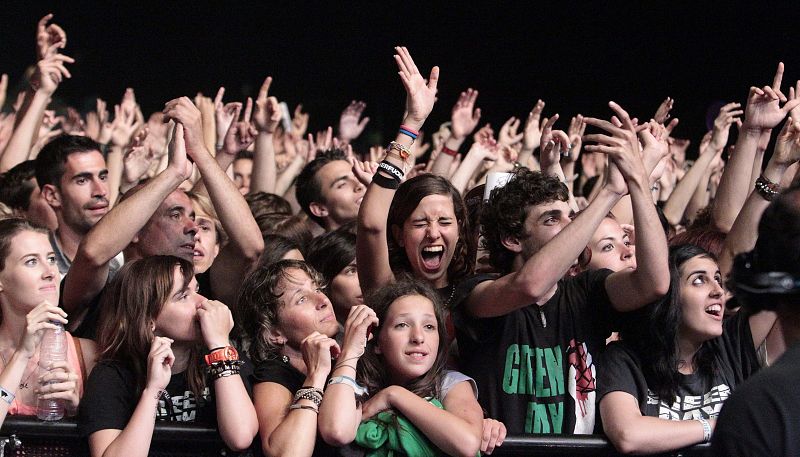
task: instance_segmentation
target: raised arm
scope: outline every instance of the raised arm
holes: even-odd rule
[[[261,233],[244,198],[205,146],[200,112],[186,96],[166,103],[165,116],[184,126],[184,136],[188,155],[193,159],[201,174],[212,203],[229,238],[229,242],[224,246],[211,268],[212,287],[217,297],[234,304],[238,288],[246,273],[258,260],[264,248]]]
[[[366,107],[366,102],[353,100],[343,111],[340,117],[338,129],[338,137],[341,142],[346,144],[351,142],[360,136],[370,119],[368,116],[360,119]]]
[[[69,313],[76,313],[102,290],[108,277],[108,262],[127,247],[137,234],[145,225],[164,199],[186,179],[190,178],[192,171],[192,164],[187,158],[183,140],[183,125],[177,124],[173,133],[169,156],[169,164],[160,174],[146,183],[144,187],[117,205],[95,224],[81,242],[70,270],[64,279],[64,287],[62,295],[62,305]]]
[[[541,115],[545,106],[545,102],[541,100],[537,100],[537,102],[529,114],[524,126],[523,133],[523,145],[517,161],[524,166],[529,166],[529,162],[533,157],[534,150],[540,146],[542,134],[542,129],[540,125]]]
[[[18,123],[5,149],[0,157],[0,172],[5,172],[22,162],[28,159],[35,138],[36,138],[43,115],[51,97],[63,80],[72,76],[64,64],[75,62],[71,57],[56,53],[55,49],[59,47],[60,43],[51,45],[51,51],[48,56],[37,63],[35,71],[31,79],[31,85],[34,91],[27,109],[21,119],[17,119]]]
[[[476,171],[482,167],[485,161],[493,162],[497,161],[501,152],[498,145],[492,142],[482,143],[474,143],[456,171],[451,178],[451,182],[456,189],[461,193],[465,192],[469,181]]]
[[[467,137],[476,127],[480,119],[481,113],[480,108],[475,108],[475,103],[478,95],[478,91],[468,87],[467,91],[461,93],[451,112],[451,133],[445,142],[443,148],[434,161],[432,166],[431,173],[447,177],[451,166],[457,154],[459,149]]]
[[[258,132],[255,142],[255,150],[250,187],[250,193],[261,192],[274,193],[277,179],[277,168],[275,159],[274,140],[274,134],[281,119],[281,112],[278,100],[274,97],[268,97],[268,91],[272,81],[272,77],[267,77],[262,85],[255,103],[254,123]]]
[[[389,262],[387,239],[387,214],[396,190],[379,186],[374,181],[369,186],[361,203],[358,216],[358,233],[356,251],[359,264],[365,266],[359,269],[359,279],[363,291],[367,293],[389,282],[394,279]],[[402,125],[417,131],[421,128],[432,109],[435,101],[439,74],[439,67],[433,67],[428,82],[423,78],[406,48],[397,46],[395,58],[400,70],[399,74],[407,93],[406,104],[406,115]],[[400,157],[398,153],[392,151],[386,155],[385,160],[393,166],[402,169],[406,166],[406,161]],[[412,138],[399,132],[394,141],[407,148],[411,144]],[[382,175],[386,172],[378,171]]]
[[[677,184],[675,188],[671,193],[663,210],[665,216],[672,226],[680,224],[683,218],[687,207],[695,192],[702,183],[703,178],[708,176],[708,169],[710,165],[720,151],[711,149],[711,132],[709,132],[700,144],[700,149],[698,158],[689,170]]]
[[[713,218],[716,228],[724,232],[728,232],[751,190],[749,180],[752,173],[752,165],[755,158],[757,146],[763,130],[774,128],[784,119],[791,109],[800,104],[800,99],[788,101],[780,90],[785,65],[780,61],[771,86],[764,86],[763,88],[751,87],[745,109],[743,122],[733,155],[729,159],[722,176],[713,209]],[[782,108],[780,102],[786,102]]]

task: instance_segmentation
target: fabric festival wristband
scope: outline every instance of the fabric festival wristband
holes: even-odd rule
[[[399,180],[402,180],[404,173],[399,169],[390,163],[385,161],[379,162],[378,168],[387,172]]]
[[[458,155],[458,151],[453,150],[445,146],[442,146],[442,150],[441,152],[443,153],[454,157]]]
[[[393,177],[389,177],[378,172],[372,177],[372,183],[380,187],[387,189],[395,190],[399,187],[400,183],[397,179]]]

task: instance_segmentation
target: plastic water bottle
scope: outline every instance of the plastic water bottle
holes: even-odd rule
[[[58,328],[54,329],[48,329],[45,333],[40,344],[39,373],[40,376],[49,372],[49,368],[53,363],[67,360],[67,346],[66,333],[62,324],[58,322],[51,322]],[[65,407],[64,400],[58,399],[40,399],[37,400],[37,416],[40,420],[47,421],[57,421],[63,419],[65,412]]]

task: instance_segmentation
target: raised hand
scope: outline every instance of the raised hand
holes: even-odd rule
[[[379,326],[379,321],[374,311],[369,307],[365,305],[356,305],[351,308],[347,319],[344,326],[345,330],[340,360],[342,359],[341,363],[347,363],[351,360],[352,367],[354,368],[358,359],[363,355],[368,340],[373,336],[369,334],[369,328]]]
[[[614,102],[609,102],[609,106],[616,114],[622,125],[618,127],[607,121],[594,118],[585,118],[585,122],[606,131],[607,134],[594,134],[586,135],[585,139],[598,144],[584,146],[587,151],[600,152],[608,155],[619,170],[627,180],[636,179],[642,179],[647,180],[649,175],[646,171],[641,158],[641,154],[636,132],[636,128],[627,112]]]
[[[498,138],[498,142],[505,145],[512,146],[522,140],[524,136],[524,133],[517,133],[521,122],[518,118],[511,116],[503,125],[500,130]]]
[[[586,124],[582,115],[579,114],[571,119],[567,132],[571,149],[569,149],[569,154],[563,156],[564,161],[571,162],[576,162],[580,154],[582,143],[582,139],[586,128]]]
[[[132,136],[139,128],[136,121],[136,116],[132,111],[126,112],[122,109],[120,105],[115,105],[115,115],[114,120],[111,124],[111,131],[110,140],[112,145],[119,147],[124,147],[129,144]]]
[[[361,184],[366,187],[370,185],[372,179],[378,168],[378,161],[358,161],[355,157],[351,157],[348,159],[351,164],[354,174]]]
[[[171,142],[169,143],[168,154],[168,164],[167,169],[172,169],[178,177],[184,180],[190,178],[193,170],[193,166],[187,155],[183,123],[175,122],[173,129]]]
[[[234,324],[233,318],[230,310],[224,303],[214,300],[204,300],[198,308],[197,314],[203,339],[208,349],[213,349],[218,347],[227,346],[229,343],[229,336]]]
[[[217,144],[218,145],[222,144],[226,134],[233,122],[237,120],[242,107],[241,102],[232,102],[223,104],[223,98],[225,91],[225,87],[220,87],[214,99],[215,121]]]
[[[258,132],[256,128],[251,123],[243,121],[239,121],[232,124],[228,130],[224,139],[222,151],[227,154],[236,155],[239,151],[246,150],[253,142]]]
[[[153,155],[144,144],[148,134],[148,128],[143,128],[134,136],[129,145],[129,150],[125,155],[123,159],[124,167],[123,178],[124,182],[129,184],[136,183],[143,177],[148,170],[153,160]]]
[[[307,378],[313,378],[319,382],[323,382],[328,376],[331,370],[331,359],[337,357],[340,352],[338,343],[334,340],[316,331],[312,333],[301,342],[301,348],[304,360],[307,370]]]
[[[642,152],[642,161],[648,173],[652,180],[657,180],[660,175],[657,172],[654,178],[654,173],[660,163],[664,163],[664,159],[669,155],[669,145],[667,140],[668,136],[665,125],[652,120],[645,124],[646,128],[640,130],[638,135],[643,147]]]
[[[307,130],[310,114],[302,112],[302,104],[298,104],[294,111],[294,113],[291,124],[291,135],[297,138],[302,138],[305,134]]]
[[[479,92],[469,87],[466,91],[461,93],[451,112],[451,134],[458,139],[463,139],[474,131],[481,117],[481,112],[480,108],[474,108],[476,100]]]
[[[57,53],[59,49],[63,49],[66,45],[67,41],[67,36],[64,30],[56,24],[47,24],[53,17],[52,13],[41,18],[37,25],[37,32],[36,36],[37,46],[37,56],[38,60],[53,56]]]
[[[800,99],[797,99],[789,101],[780,90],[784,69],[784,65],[781,61],[779,64],[771,86],[764,86],[763,88],[753,87],[750,88],[747,104],[744,111],[745,118],[742,125],[744,129],[754,130],[771,129],[778,125],[786,116],[789,112],[800,104]],[[780,102],[786,102],[782,108]]]
[[[31,78],[31,85],[34,90],[40,90],[48,95],[52,95],[56,90],[61,82],[66,78],[71,78],[71,74],[64,65],[67,63],[74,63],[74,59],[61,54],[53,53],[38,62],[34,73]]]
[[[735,124],[741,128],[742,123],[739,117],[745,112],[741,108],[741,104],[737,103],[728,103],[721,108],[718,115],[714,121],[713,132],[710,145],[715,150],[723,149],[727,143],[731,125]]]
[[[309,133],[308,136],[308,140],[312,154],[315,158],[317,152],[322,152],[331,149],[333,146],[333,138],[332,127],[329,127],[325,130],[316,133],[316,140],[313,135]],[[313,156],[312,158],[309,160],[313,160]]]
[[[776,140],[773,156],[770,161],[778,165],[787,167],[792,164],[800,160],[800,122],[791,117],[789,117],[783,127]]]
[[[278,100],[274,97],[268,97],[268,93],[272,82],[272,77],[268,76],[263,82],[258,95],[255,101],[255,110],[253,119],[256,129],[261,132],[274,133],[280,121],[282,114],[279,107]]]
[[[186,150],[189,155],[199,154],[205,151],[201,113],[188,97],[184,96],[167,102],[163,111],[165,120],[172,120],[183,125]]]
[[[527,151],[532,151],[540,146],[542,131],[540,124],[541,115],[545,106],[545,102],[541,100],[538,100],[526,120],[523,131],[523,149]]]
[[[428,82],[423,78],[406,47],[395,47],[397,53],[394,57],[398,65],[400,77],[407,93],[406,104],[406,114],[403,124],[417,130],[421,128],[431,111],[436,100],[437,87],[439,76],[439,66],[434,66],[431,71]]]
[[[17,350],[20,354],[28,359],[33,356],[42,339],[45,330],[58,328],[51,322],[59,322],[64,325],[68,324],[66,312],[58,306],[47,301],[43,301],[33,309],[26,316],[26,326],[25,331],[21,337]]]
[[[350,142],[360,136],[369,121],[369,117],[365,117],[361,120],[361,116],[366,107],[366,103],[362,101],[357,101],[353,100],[342,112],[340,117],[338,130],[339,134],[338,138],[342,141],[346,143]]]
[[[172,375],[172,367],[175,361],[175,357],[171,347],[173,340],[169,338],[163,337],[155,336],[152,341],[150,350],[148,355],[147,366],[146,388],[151,391],[159,391],[165,389],[168,384]]]
[[[657,123],[661,124],[665,124],[670,117],[669,113],[674,105],[674,99],[667,97],[659,106],[653,118]]]
[[[800,98],[800,80],[798,80],[795,87],[790,87],[788,100],[793,101],[796,99]],[[790,116],[794,119],[800,119],[800,105],[796,105],[795,107],[790,110]]]

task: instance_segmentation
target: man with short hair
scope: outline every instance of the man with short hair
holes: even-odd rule
[[[81,241],[89,231],[110,209],[108,180],[108,171],[104,157],[97,142],[85,136],[61,135],[44,146],[35,160],[36,179],[45,200],[52,208],[57,218],[58,228],[50,234],[50,239],[62,278],[68,271]],[[118,260],[111,267],[113,271],[120,267]]]
[[[313,161],[306,165],[297,178],[295,187],[297,200],[301,207],[311,219],[327,231],[331,231],[356,219],[360,205],[366,189],[355,176],[352,170],[352,166],[344,152],[339,149],[332,149],[319,154]]]
[[[35,160],[28,160],[18,164],[0,176],[0,201],[8,206],[15,214],[50,230],[55,230],[59,225],[53,210],[43,197],[35,177]]]

